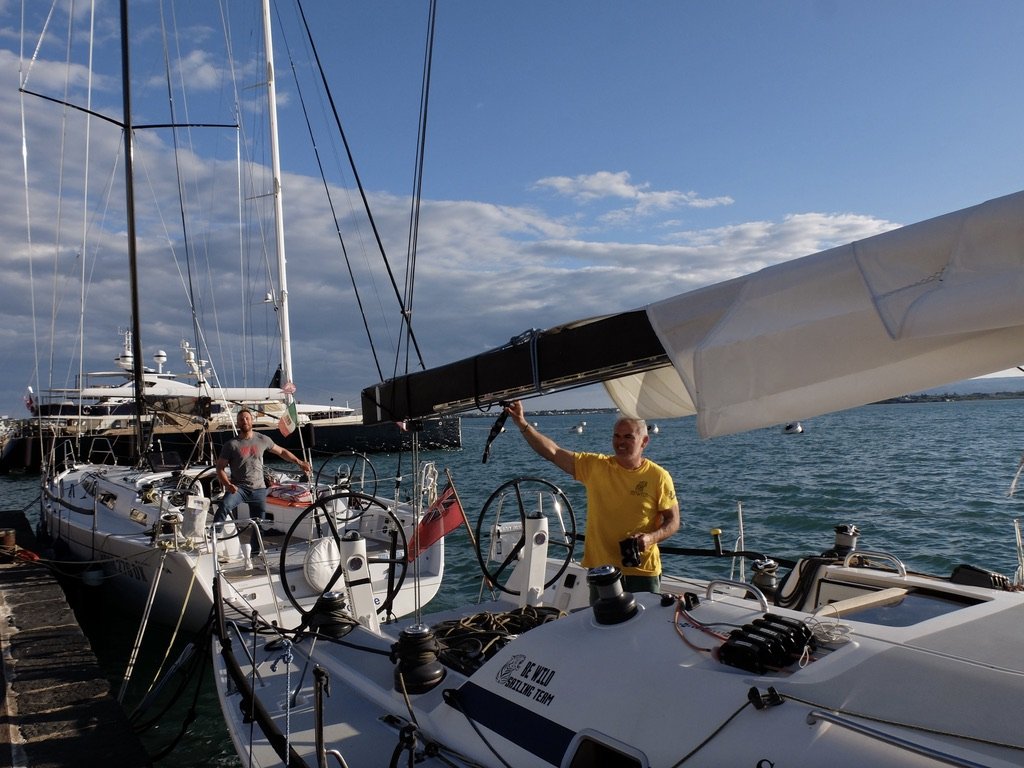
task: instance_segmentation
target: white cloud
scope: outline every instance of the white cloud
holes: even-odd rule
[[[591,174],[583,174],[573,177],[557,176],[540,179],[533,186],[539,190],[549,190],[583,204],[599,201],[627,200],[632,204],[603,213],[599,219],[607,224],[620,225],[637,218],[648,218],[657,214],[683,208],[701,209],[729,205],[734,202],[730,196],[703,197],[694,191],[652,190],[649,183],[638,184],[632,183],[630,173],[625,171],[614,172],[601,171]]]
[[[539,205],[511,206],[478,201],[425,200],[422,209],[412,322],[428,365],[440,365],[504,343],[523,330],[548,327],[584,317],[639,307],[656,300],[890,228],[892,223],[850,214],[796,213],[776,222],[758,221],[717,228],[677,230],[655,242],[632,243],[603,240],[562,212],[554,216]],[[300,399],[357,402],[360,390],[378,379],[348,273],[354,271],[385,376],[393,374],[394,352],[402,333],[390,278],[383,273],[370,232],[355,228],[354,215],[341,214],[349,265],[345,262],[319,180],[288,173],[284,179],[293,354]],[[247,267],[256,283],[247,289],[238,275],[239,245],[233,231],[237,205],[221,180],[235,172],[219,162],[186,154],[177,168],[193,180],[188,189],[205,190],[191,205],[208,223],[205,234],[190,242],[197,315],[217,370],[226,383],[265,383],[276,362],[271,351],[277,316],[260,301],[271,285],[261,276],[269,269],[258,259]],[[168,149],[157,135],[144,135],[139,155],[146,182],[136,191],[146,210],[139,257],[143,266],[143,338],[147,359],[158,347],[168,350],[171,369],[182,369],[174,349],[192,333],[176,211],[160,209],[176,198],[177,183],[167,171]],[[104,248],[87,256],[88,288],[86,370],[106,368],[120,347],[116,330],[129,324],[126,264],[116,199],[109,201],[108,224],[94,223]],[[46,219],[54,198],[36,199],[36,317],[48,317],[54,295],[61,297],[60,325],[51,330],[42,322],[42,360],[54,357],[54,384],[63,385],[75,377],[67,358],[75,347],[79,261],[72,243],[56,267],[52,261],[53,221]],[[8,389],[0,393],[0,410],[16,410],[24,386],[33,381],[29,289],[22,259],[17,263],[20,277],[0,287],[5,327],[15,332]],[[409,201],[401,196],[371,192],[371,203],[400,287],[404,285],[405,241]],[[6,201],[0,221],[11,247],[0,259],[7,264],[24,241],[23,203],[17,184],[0,191]],[[593,174],[590,179],[607,178],[606,189],[629,191],[628,176]],[[9,154],[0,167],[16,179],[20,173],[16,155]],[[245,332],[261,340],[243,346],[240,310],[247,312]],[[116,157],[116,136],[103,136],[104,152]],[[652,196],[651,212],[672,207]],[[50,286],[55,269],[61,271],[58,290]],[[338,200],[357,196],[339,189]],[[262,369],[242,377],[244,367]],[[5,134],[5,145],[19,139]],[[38,131],[54,130],[43,122]]]
[[[212,90],[221,87],[224,81],[222,66],[215,63],[210,52],[196,49],[187,53],[180,59],[175,73],[180,82],[186,83],[189,89]],[[161,78],[158,82],[164,82]]]
[[[896,223],[869,216],[846,213],[813,213],[788,214],[780,222],[754,221],[700,230],[687,230],[671,233],[664,239],[694,250],[690,253],[695,260],[732,264],[740,271],[728,276],[736,276],[776,263],[882,233],[897,227]]]
[[[730,226],[678,228],[675,217],[733,203],[731,197],[652,188],[651,184],[634,182],[629,172],[599,171],[570,178],[551,176],[536,182],[535,191],[557,193],[559,201],[538,194],[526,204],[499,205],[487,200],[426,199],[422,204],[412,321],[428,366],[446,363],[504,343],[526,329],[548,327],[585,317],[636,308],[659,299],[892,228],[892,222],[846,213],[794,213],[778,221],[739,222]],[[0,96],[0,170],[12,182],[0,188],[0,229],[5,247],[0,253],[0,326],[9,374],[0,393],[0,411],[19,412],[25,385],[72,384],[77,372],[77,327],[81,319],[88,334],[82,366],[87,370],[107,369],[121,347],[117,329],[130,323],[128,276],[121,192],[120,131],[108,124],[93,124],[90,152],[89,211],[83,214],[84,157],[71,153],[58,165],[61,144],[80,150],[81,116],[64,118],[58,105],[33,103],[27,111],[30,207],[32,212],[32,282],[29,278],[16,56],[0,50],[0,71],[8,74]],[[169,132],[137,135],[140,276],[142,283],[142,339],[147,359],[160,347],[168,352],[171,370],[183,368],[175,351],[183,338],[192,338],[191,290],[197,321],[224,384],[266,384],[275,364],[276,313],[261,300],[273,286],[270,232],[250,229],[238,237],[239,209],[267,205],[265,182],[256,182],[237,203],[232,137],[224,157],[212,157],[195,148],[172,160]],[[300,399],[357,402],[360,390],[378,380],[349,274],[353,271],[385,375],[391,375],[401,331],[392,280],[381,268],[372,233],[349,212],[340,211],[344,255],[319,180],[288,172],[283,179],[294,363]],[[371,190],[371,202],[399,290],[403,290],[409,199]],[[195,52],[186,59],[190,84],[210,86],[218,72],[207,56]],[[41,60],[34,71],[35,84],[60,91],[64,68]],[[189,208],[191,262],[186,263],[177,203],[180,188]],[[607,234],[612,224],[645,222],[637,243]],[[66,201],[58,210],[56,190],[62,177]],[[359,197],[349,190],[337,190],[339,202]],[[84,72],[71,71],[74,84],[84,83]],[[117,89],[110,88],[106,100],[116,105]]]

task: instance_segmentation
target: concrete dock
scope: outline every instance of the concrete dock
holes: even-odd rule
[[[22,512],[0,512],[0,682],[4,688],[0,711],[0,768],[56,768],[63,765],[78,768],[140,768],[153,765],[113,694],[59,584],[47,568],[30,558],[36,544],[30,527]]]

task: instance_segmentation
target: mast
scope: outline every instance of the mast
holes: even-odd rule
[[[138,280],[136,230],[133,178],[133,135],[131,99],[128,9],[128,0],[120,0],[122,77],[124,146],[125,150],[125,195],[131,299],[133,368],[134,394],[136,415],[135,426],[137,451],[141,457],[144,436],[143,419],[144,409],[143,362],[140,327],[140,312]]]
[[[263,22],[267,75],[267,86],[273,193],[275,214],[275,227],[279,289],[279,294],[276,306],[279,316],[281,338],[282,388],[293,382],[292,367],[288,299],[281,185],[275,76],[273,60],[273,46],[270,19],[270,0],[262,0]]]

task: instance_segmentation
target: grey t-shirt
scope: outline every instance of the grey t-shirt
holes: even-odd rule
[[[263,454],[275,446],[275,442],[268,437],[260,433],[254,433],[252,437],[247,439],[236,437],[226,442],[219,455],[220,459],[227,461],[231,471],[231,480],[236,485],[252,488],[265,488],[265,483],[263,469]]]

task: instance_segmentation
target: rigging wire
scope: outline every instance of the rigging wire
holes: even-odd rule
[[[255,189],[255,175],[252,171],[257,168],[266,168],[266,161],[257,162],[253,155],[247,157],[250,174],[243,175],[243,148],[255,147],[254,136],[259,134],[259,129],[250,135],[242,118],[242,97],[238,86],[239,76],[235,64],[234,42],[231,35],[230,4],[221,0],[219,7],[233,98],[233,108],[236,118],[236,143],[235,160],[237,173],[238,225],[239,234],[238,251],[238,272],[244,285],[249,282],[246,266],[246,254],[252,246],[247,239],[250,228],[243,226],[247,220],[245,205],[246,201],[252,201],[254,205],[267,197],[264,193]],[[243,383],[248,384],[249,358],[253,361],[254,369],[256,357],[255,334],[251,331],[253,298],[244,289],[239,296],[241,304],[241,334],[244,341],[239,346],[242,355],[240,363]],[[274,297],[279,293],[270,264],[270,252],[264,216],[257,214],[252,216],[258,236],[258,247],[268,284]],[[258,89],[262,99],[266,98],[265,89]],[[222,351],[221,359],[233,359]],[[223,348],[218,326],[218,344]],[[265,121],[260,120],[257,125],[266,128]],[[249,184],[248,197],[245,193],[245,184]]]
[[[95,2],[91,2],[90,9],[89,49],[88,79],[87,92],[84,148],[83,211],[80,256],[79,317],[78,339],[79,345],[79,381],[84,381],[84,353],[86,290],[86,263],[85,256],[88,240],[88,199],[92,120],[90,115],[92,107],[93,59],[95,47]],[[81,434],[75,436],[75,451],[81,452]],[[80,398],[78,404],[79,419],[82,414],[83,404]]]
[[[53,255],[53,270],[50,324],[50,337],[51,341],[48,364],[49,370],[47,382],[48,389],[53,387],[54,356],[55,352],[53,341],[56,333],[58,310],[60,303],[58,296],[58,283],[60,254],[62,245],[63,229],[62,223],[63,219],[65,176],[66,166],[64,162],[67,142],[69,111],[66,107],[62,112],[61,119],[60,147],[57,155],[60,159],[57,183],[56,219],[57,223]],[[68,102],[71,85],[72,53],[72,16],[69,14],[64,66],[65,70],[64,89],[62,98],[64,103]],[[88,167],[84,171],[84,178],[87,186],[88,174]],[[92,49],[90,41],[90,59]],[[82,369],[80,361],[79,374]]]
[[[415,347],[421,368],[425,368],[411,325],[403,297],[400,291],[367,198],[365,189],[359,176],[349,142],[341,124],[340,116],[326,77],[318,51],[313,41],[312,33],[305,15],[301,0],[296,0],[296,6],[299,12],[324,90],[329,102],[337,130],[343,143],[351,170],[379,250],[381,254],[394,292],[400,306],[402,319],[406,327],[411,344]]]
[[[292,72],[301,109],[318,167],[335,228],[357,304],[370,345],[370,349],[379,377],[383,380],[383,374],[369,325],[361,294],[357,284],[345,240],[341,230],[338,213],[327,180],[318,142],[316,140],[306,105],[304,94],[297,75],[294,58],[286,36],[284,42],[286,55]],[[279,27],[283,27],[278,10]]]
[[[31,71],[38,59],[57,5],[54,1],[49,10],[30,60],[26,63],[24,49],[26,36],[25,23],[26,4],[22,3],[19,62],[19,93],[22,154],[26,211],[26,231],[29,259],[30,306],[33,343],[34,367],[31,379],[42,387],[38,326],[35,299],[34,248],[28,165],[28,132],[26,124],[25,94],[35,95],[27,88]],[[68,95],[72,85],[72,14],[69,18],[65,59],[64,100],[49,99],[63,105],[59,160],[56,240],[54,245],[50,329],[49,372],[45,388],[52,389],[53,379],[56,329],[60,306],[59,273],[61,246],[63,195],[65,172],[65,148],[67,144],[67,126],[70,109]],[[89,17],[90,26],[88,63],[86,67],[86,90],[90,103],[86,110],[85,143],[86,163],[83,180],[83,199],[88,201],[88,159],[90,147],[91,105],[93,70],[93,31],[95,20],[95,7],[93,3]],[[79,307],[79,328],[83,328],[85,280],[84,242],[88,228],[87,204],[83,208],[82,231],[83,243],[82,251],[77,254],[80,262]],[[79,349],[79,377],[81,377],[81,336],[80,332]],[[43,440],[39,441],[39,449],[43,452]],[[69,375],[73,361],[69,361]]]
[[[184,249],[189,305],[195,343],[198,349],[200,344],[195,302],[195,292],[192,274],[191,240],[186,219],[186,200],[181,166],[178,128],[172,128],[171,132],[179,208],[182,231],[182,245]],[[172,124],[177,123],[167,29],[163,1],[159,6],[161,38],[163,45],[164,64],[169,116]],[[171,14],[175,29],[177,29],[176,20],[172,6]],[[183,98],[186,120],[188,116],[187,101]],[[177,46],[177,57],[181,60],[180,46]]]
[[[184,69],[179,65],[177,75],[185,118],[184,122],[177,122],[172,73],[174,69],[169,52],[169,35],[161,4],[161,28],[164,47],[164,66],[170,117],[170,123],[135,127],[170,128],[178,182],[178,208],[182,221],[182,240],[185,253],[186,275],[178,265],[178,273],[186,293],[196,350],[203,363],[208,364],[211,377],[201,376],[202,382],[220,386],[220,379],[200,317],[202,304],[192,272],[198,265],[197,237],[190,232],[187,216],[189,207],[188,199],[200,199],[199,185],[195,180],[189,181],[181,172],[179,129],[186,130],[188,148],[193,151],[192,128],[229,128],[234,131],[237,211],[239,238],[239,274],[245,275],[245,249],[242,241],[245,231],[242,150],[245,133],[241,118],[240,97],[229,20],[225,6],[221,2],[219,9],[225,49],[228,53],[231,108],[234,119],[231,123],[206,123],[192,122],[189,113],[188,89],[184,80]],[[243,291],[241,312],[242,338],[253,344],[253,336],[246,330],[252,305]],[[256,216],[256,221],[260,231],[264,266],[269,282],[273,282],[262,217]],[[172,4],[171,19],[177,62],[184,62],[188,59],[181,53],[179,25]],[[247,347],[245,343],[237,345],[242,355],[241,374],[244,386],[248,385]],[[216,302],[209,302],[216,339],[222,339]],[[215,287],[212,281],[208,248],[206,258],[209,294],[214,295]],[[222,343],[220,359],[233,362],[233,357],[223,353]],[[200,202],[191,206],[192,210],[207,211]],[[171,257],[177,266],[178,260],[172,244]],[[215,209],[216,200],[211,198],[208,209]],[[195,188],[191,195],[186,193],[189,183]],[[261,197],[253,192],[253,199]],[[211,186],[211,197],[216,194]]]
[[[412,320],[416,259],[422,197],[423,174],[425,163],[425,152],[432,58],[436,24],[437,0],[431,0],[430,5],[427,38],[424,54],[423,77],[421,89],[420,116],[418,128],[415,173],[411,203],[409,233],[408,233],[405,303],[406,328],[408,333],[409,343],[406,348],[405,373],[410,372],[409,355],[415,340],[412,331]],[[399,355],[396,354],[394,374],[398,375]],[[418,348],[416,349],[421,368],[424,368],[422,357]]]
[[[32,225],[28,165],[27,130],[25,115],[25,92],[32,66],[36,59],[55,7],[51,7],[31,59],[26,68],[24,52],[25,30],[25,4],[23,0],[20,27],[19,72],[19,107],[21,130],[21,141],[23,176],[26,214],[26,235],[28,252],[30,313],[33,339],[34,371],[31,379],[39,384],[39,355],[38,332],[36,321],[33,255]]]

